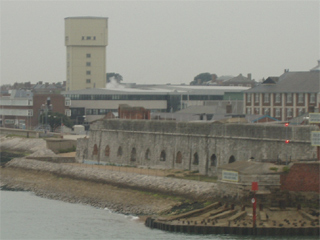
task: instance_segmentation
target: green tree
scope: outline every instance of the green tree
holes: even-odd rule
[[[123,77],[118,73],[107,73],[106,76],[106,80],[108,84],[111,80],[113,77],[119,84],[123,79]]]
[[[51,127],[52,131],[53,130],[58,127],[62,124],[67,127],[70,128],[74,127],[72,126],[74,125],[72,120],[67,116],[61,113],[55,112],[48,112],[48,115],[47,122]],[[44,115],[43,113],[43,117],[45,117]]]
[[[212,74],[211,74],[207,72],[206,73],[202,73],[197,75],[198,76],[195,76],[193,81],[189,83],[191,84],[189,85],[201,85],[210,81],[213,79]]]

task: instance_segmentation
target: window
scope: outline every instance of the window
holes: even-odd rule
[[[281,101],[281,97],[280,93],[277,93],[275,96],[275,103],[280,103]]]
[[[65,101],[65,106],[70,106],[71,104],[71,100],[68,98],[66,98]]]
[[[232,155],[229,159],[228,163],[230,164],[231,163],[235,162],[236,160],[234,156]]]
[[[136,161],[136,149],[134,148],[132,148],[130,161]]]
[[[281,116],[281,111],[278,107],[275,111],[275,117],[280,118]]]
[[[292,108],[288,108],[287,111],[287,117],[292,117]]]
[[[86,83],[91,83],[91,79],[86,79]]]
[[[305,112],[304,108],[299,108],[298,110],[299,116],[305,113]]]
[[[66,109],[65,111],[65,115],[69,117],[71,116],[71,110],[70,109]]]
[[[86,39],[84,38],[86,37],[82,36],[82,40]]]
[[[109,157],[110,155],[110,148],[108,144],[105,149],[105,156]]]
[[[217,159],[215,154],[213,154],[210,159],[210,165],[216,167],[217,165]]]
[[[311,94],[310,95],[310,103],[315,103],[315,94],[313,93]]]
[[[86,71],[86,75],[91,75],[91,71]]]
[[[117,152],[117,156],[122,156],[122,147],[120,145]]]
[[[161,152],[160,159],[160,161],[166,161],[166,154],[164,150]]]
[[[298,103],[304,103],[304,94],[303,93],[299,93],[298,96]]]
[[[93,40],[96,40],[96,36],[95,37],[94,35]]]
[[[292,93],[287,93],[286,97],[287,95],[287,103],[292,103]]]
[[[28,116],[33,116],[33,110],[30,110],[29,108],[28,112]]]
[[[177,163],[181,164],[182,162],[182,155],[180,151],[179,150],[176,156],[176,163]]]
[[[270,109],[269,108],[265,108],[264,111],[264,115],[270,115]]]
[[[259,94],[256,93],[255,96],[255,103],[258,103],[259,101]]]
[[[247,114],[251,114],[251,108],[247,108]]]
[[[270,94],[266,93],[264,95],[264,103],[269,103],[269,95]]]
[[[251,93],[247,94],[247,101],[248,103],[251,102],[251,94],[249,94]]]
[[[91,40],[91,36],[87,36],[86,39],[87,40]]]
[[[86,62],[86,66],[90,67],[91,66],[91,62]]]
[[[254,114],[260,114],[260,109],[259,108],[255,108],[254,110]]]
[[[199,157],[197,151],[193,156],[193,165],[199,165]]]
[[[87,53],[86,56],[86,58],[91,58],[91,54],[89,53]]]

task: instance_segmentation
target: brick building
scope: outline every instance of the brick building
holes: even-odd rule
[[[118,114],[119,118],[126,119],[150,119],[150,110],[146,110],[145,108],[141,107],[132,107],[126,104],[120,104],[118,110]]]
[[[22,90],[13,90],[9,96],[0,96],[0,115],[2,122],[2,127],[17,128],[22,128],[31,129],[37,126],[40,122],[40,115],[47,110],[64,114],[70,117],[70,100],[59,94],[35,94],[30,91]]]
[[[281,121],[288,121],[294,118],[309,112],[315,112],[319,111],[320,101],[320,71],[314,71],[314,70],[303,72],[290,72],[286,70],[280,77],[269,77],[260,85],[254,88],[244,91],[244,113],[249,114],[268,115]]]

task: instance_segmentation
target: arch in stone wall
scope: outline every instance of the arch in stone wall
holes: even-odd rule
[[[95,144],[93,149],[93,153],[91,154],[95,155],[98,155],[98,149],[97,144]]]
[[[176,163],[181,164],[182,162],[182,155],[180,151],[179,150],[176,156]]]
[[[108,144],[105,149],[105,156],[109,157],[110,155],[110,148]]]
[[[117,154],[118,158],[120,156],[122,156],[122,147],[120,145],[118,148]]]
[[[164,150],[162,150],[160,156],[160,161],[166,161],[166,154]]]
[[[229,164],[232,163],[236,161],[235,157],[233,155],[231,156],[230,157],[228,162]]]
[[[130,161],[136,161],[136,148],[132,148]]]
[[[210,166],[212,166],[216,167],[217,165],[217,158],[215,154],[212,154],[210,158]]]
[[[82,162],[86,161],[84,160],[88,158],[88,150],[86,147],[84,151],[83,150]]]
[[[197,151],[195,154],[194,152],[193,159],[193,165],[199,165],[199,157]]]
[[[145,155],[145,159],[148,160],[150,160],[150,150],[149,147],[146,151]]]

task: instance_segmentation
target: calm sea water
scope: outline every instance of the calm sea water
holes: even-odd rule
[[[119,240],[126,239],[137,239],[142,240],[146,239],[159,240],[192,240],[219,240],[262,239],[266,240],[271,238],[257,237],[246,237],[248,238],[226,235],[192,235],[163,232],[159,230],[153,230],[145,227],[143,222],[139,221],[137,217],[113,213],[106,209],[99,209],[89,206],[78,204],[72,204],[59,201],[40,198],[29,192],[0,191],[1,210],[0,235],[0,240],[9,239],[100,239]],[[303,239],[300,237],[277,238],[273,238],[273,240],[278,239],[284,240]],[[318,239],[316,238],[307,238],[310,239]]]

